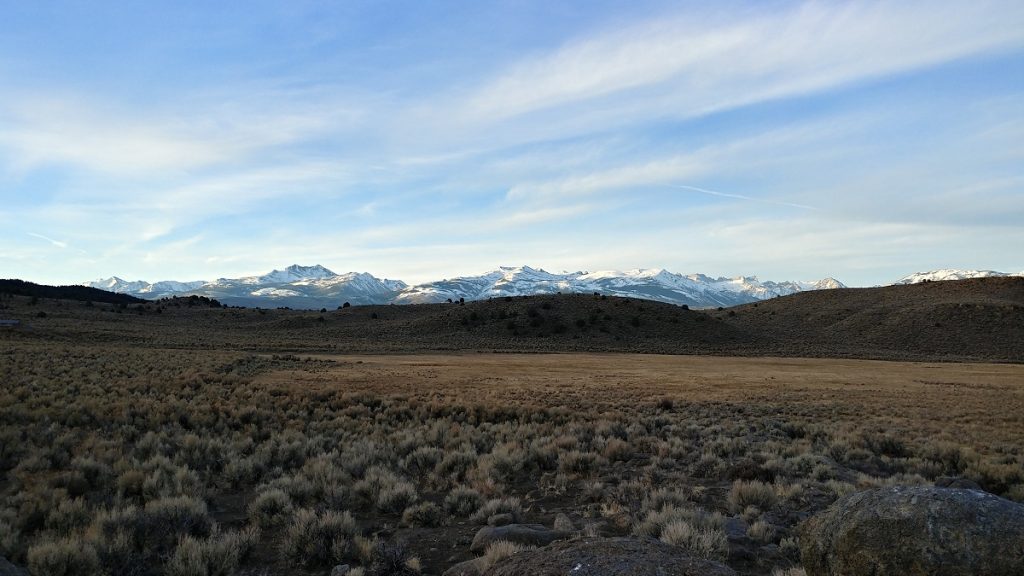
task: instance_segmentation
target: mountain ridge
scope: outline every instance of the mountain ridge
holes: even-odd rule
[[[227,304],[254,307],[287,307],[303,309],[334,308],[346,302],[357,305],[382,304],[422,304],[464,299],[471,301],[514,296],[567,293],[594,293],[644,299],[699,308],[730,307],[812,290],[847,288],[842,282],[830,277],[815,281],[762,281],[756,276],[714,277],[699,273],[679,274],[660,268],[638,268],[626,270],[603,270],[554,273],[528,266],[502,266],[478,275],[456,277],[410,285],[400,280],[383,279],[366,272],[337,273],[319,264],[308,266],[294,264],[265,274],[205,281],[127,281],[115,276],[85,283],[82,285],[151,300],[176,296],[198,295],[216,299]],[[977,278],[1024,276],[1024,272],[1008,273],[989,270],[939,269],[905,276],[891,285]]]
[[[913,284],[925,282],[970,279],[994,277],[1024,277],[1024,271],[1017,273],[1009,273],[990,270],[939,269],[926,272],[919,272],[903,277],[894,284]]]
[[[263,275],[190,282],[165,281],[150,283],[143,281],[126,281],[116,276],[84,283],[88,286],[150,299],[196,294],[216,299],[228,305],[316,309],[337,307],[344,302],[355,304],[422,304],[464,299],[469,301],[503,297],[541,294],[598,292],[616,296],[631,297],[702,308],[733,306],[808,290],[846,287],[833,277],[811,282],[787,281],[761,281],[756,276],[712,277],[701,274],[682,275],[661,268],[635,269],[625,271],[607,270],[554,273],[528,266],[503,266],[480,275],[451,278],[411,286],[400,280],[381,279],[365,272],[336,273],[320,265],[304,266],[295,264]]]

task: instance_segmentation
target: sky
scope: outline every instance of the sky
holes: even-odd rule
[[[851,285],[887,284],[912,272],[944,268],[1024,271],[1024,2],[902,0],[898,2],[472,1],[47,1],[0,0],[0,276],[61,285],[115,275],[130,280],[190,280],[258,274],[297,263],[418,282],[482,273],[502,265],[525,265],[559,271],[655,268],[717,276],[755,275],[770,280],[811,280],[831,276]]]

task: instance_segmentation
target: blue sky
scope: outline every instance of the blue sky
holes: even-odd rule
[[[261,273],[296,262],[417,282],[524,264],[556,271],[657,267],[683,273],[807,280],[831,275],[851,285],[885,284],[911,272],[948,267],[1022,271],[1024,247],[1024,2],[312,2],[137,2],[0,0],[0,276],[64,284],[113,275],[129,279],[209,279]]]

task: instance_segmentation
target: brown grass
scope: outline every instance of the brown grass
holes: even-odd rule
[[[479,526],[498,514],[551,525],[559,512],[577,518],[587,535],[647,534],[706,557],[728,559],[742,573],[764,575],[790,568],[797,557],[793,529],[799,519],[853,490],[895,483],[930,483],[945,475],[966,476],[994,493],[1024,500],[1024,366],[1007,364],[940,364],[867,361],[592,354],[279,355],[202,349],[202,341],[233,336],[196,334],[196,344],[177,349],[103,343],[104,332],[94,325],[87,344],[7,334],[0,363],[0,554],[41,574],[65,574],[75,564],[86,572],[148,575],[210,573],[322,574],[341,560],[359,566],[371,576],[391,571],[438,573],[454,562],[469,559],[468,543]],[[779,555],[764,563],[757,560],[760,545],[778,542]],[[741,525],[741,539],[725,539],[727,517]]]

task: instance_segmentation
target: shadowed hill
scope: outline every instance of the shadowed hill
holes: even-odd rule
[[[0,279],[0,293],[22,296],[57,299],[100,302],[118,304],[135,304],[144,303],[147,301],[125,294],[119,294],[95,288],[74,285],[64,286],[58,286],[42,285],[15,279]]]
[[[786,355],[924,358],[1024,360],[1024,278],[983,278],[870,288],[853,288],[807,292],[736,307],[712,314],[733,327],[758,336],[757,341]]]
[[[9,299],[8,316],[33,323],[32,332],[6,333],[5,337],[91,342],[118,342],[141,346],[292,352],[351,352],[392,353],[451,350],[570,352],[574,351],[761,356],[790,356],[962,361],[977,360],[1024,362],[1024,278],[987,278],[890,287],[812,291],[717,311],[697,311],[658,302],[593,295],[547,295],[440,304],[359,306],[320,312],[311,311],[209,308],[176,305],[173,301],[152,302],[126,310],[117,306],[48,301],[35,306]],[[47,306],[46,319],[34,319],[39,306]]]

